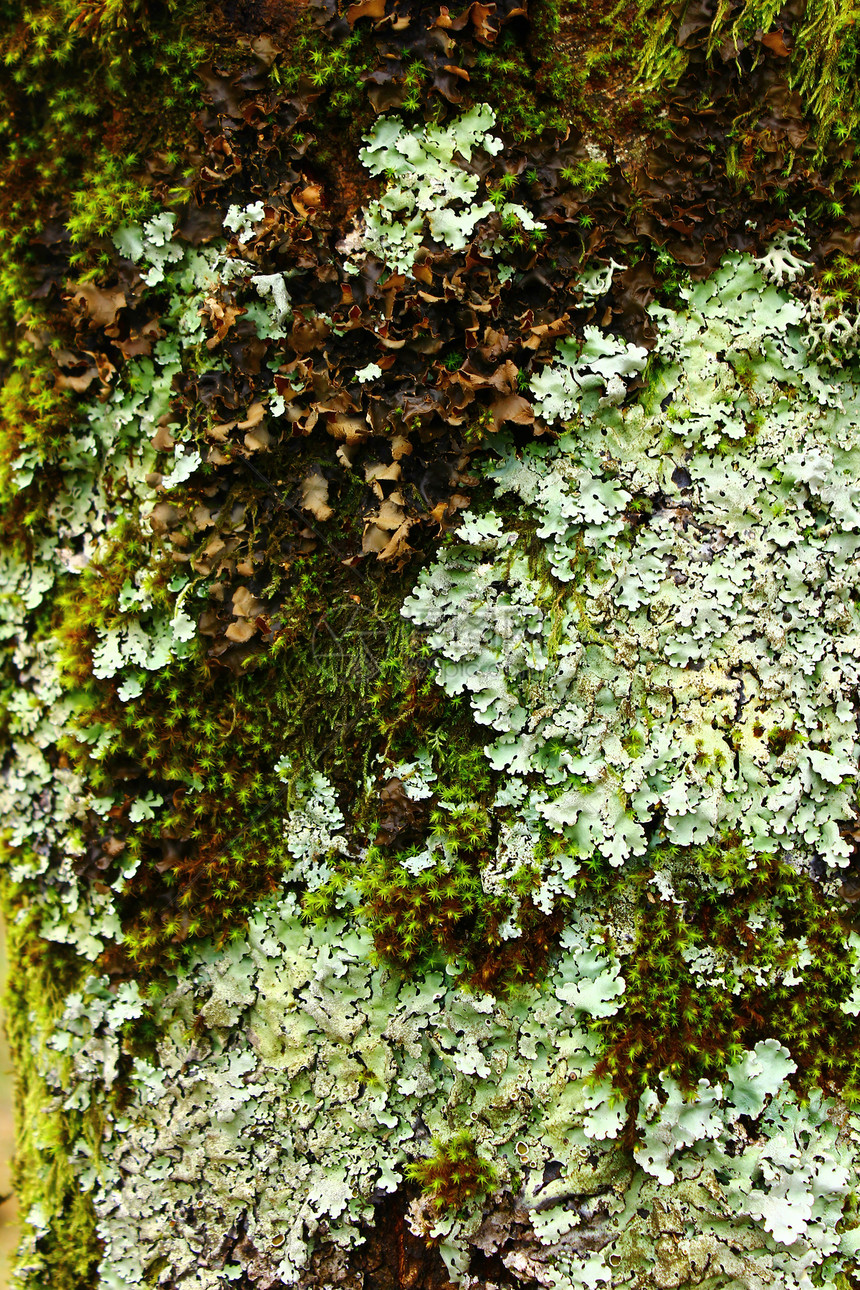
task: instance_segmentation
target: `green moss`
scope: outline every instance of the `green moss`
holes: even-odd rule
[[[691,1091],[700,1078],[719,1079],[744,1048],[751,1048],[761,1037],[773,1037],[787,1046],[798,1067],[799,1086],[833,1088],[848,1103],[860,1101],[860,1057],[857,1050],[858,1020],[841,1009],[851,988],[852,968],[845,950],[846,929],[815,881],[767,855],[753,855],[733,836],[725,835],[718,841],[688,851],[658,845],[634,880],[639,911],[634,948],[624,968],[626,988],[621,1011],[606,1022],[600,1076],[608,1074],[627,1097],[634,1097],[664,1069]],[[657,899],[647,884],[654,871],[671,872],[677,904]],[[703,950],[713,964],[713,984],[698,979],[690,965]],[[796,968],[799,945],[810,957]]]
[[[38,918],[7,885],[3,900],[8,936],[9,972],[4,1001],[7,1033],[16,1071],[16,1153],[14,1163],[14,1182],[24,1223],[22,1254],[16,1285],[34,1289],[49,1286],[54,1290],[90,1290],[95,1285],[100,1254],[90,1194],[81,1189],[80,1180],[69,1159],[70,1147],[87,1142],[98,1158],[101,1111],[62,1109],[48,1092],[39,1068],[63,1060],[45,1049],[45,1043],[63,1010],[65,994],[80,983],[84,974],[62,949],[48,944],[38,934]]]
[[[441,1212],[456,1213],[463,1211],[482,1198],[495,1187],[497,1179],[495,1169],[479,1156],[474,1138],[468,1131],[462,1131],[447,1141],[433,1138],[434,1154],[427,1159],[407,1164],[405,1170],[407,1177],[418,1184],[424,1194],[430,1197]]]
[[[582,0],[542,0],[529,11],[528,24],[508,23],[495,43],[478,45],[461,56],[469,75],[468,92],[473,101],[493,107],[499,127],[518,142],[533,142],[553,133],[565,136],[571,124],[606,135],[619,83],[629,82],[647,31],[645,23],[637,19],[634,5],[618,5],[600,13]],[[326,142],[333,135],[356,143],[375,115],[368,97],[369,76],[382,66],[386,83],[396,89],[399,113],[409,120],[436,119],[445,109],[435,89],[433,69],[418,52],[405,51],[402,65],[392,72],[379,57],[375,35],[369,23],[359,20],[348,36],[330,35],[310,8],[299,12],[288,44],[275,67],[273,78],[287,93],[314,92],[311,157],[325,166],[335,160],[340,145]],[[586,191],[592,191],[593,169],[588,169]]]
[[[799,91],[805,112],[814,120],[820,155],[833,139],[840,141],[853,137],[860,120],[860,81],[857,74],[860,7],[855,3],[840,3],[836,0],[809,0],[800,20],[782,36],[774,24],[785,7],[777,0],[746,0],[738,5],[719,4],[709,29],[701,37],[708,57],[732,42],[740,49],[751,42],[759,59],[762,55],[759,33],[773,34],[778,46],[790,54],[788,84]],[[649,19],[650,33],[642,58],[642,79],[651,86],[669,87],[677,83],[689,64],[690,49],[697,43],[690,40],[680,49],[676,41],[678,26],[686,12],[645,0],[639,14]]]
[[[512,879],[510,892],[496,892],[482,880],[496,852],[497,828],[488,807],[496,787],[480,745],[464,720],[463,704],[447,700],[445,728],[437,732],[446,749],[433,796],[427,803],[411,802],[397,786],[386,802],[384,791],[375,840],[358,861],[328,857],[336,873],[326,883],[303,898],[304,916],[320,925],[349,907],[351,891],[359,896],[359,915],[372,933],[377,960],[414,974],[447,963],[457,970],[460,981],[479,991],[500,994],[543,979],[568,913],[568,901],[558,899],[548,914],[536,906],[532,898],[541,884],[538,854],[534,865],[522,865]]]
[[[71,416],[72,395],[70,391],[58,388],[48,354],[38,350],[31,339],[20,341],[8,373],[0,388],[0,525],[7,540],[28,540],[38,517],[56,492],[56,472],[50,468],[37,472],[28,484],[15,473],[14,464],[21,454],[33,449],[43,458],[51,459],[67,433]]]
[[[553,132],[565,137],[571,126],[593,137],[609,139],[615,117],[626,108],[626,95],[647,34],[647,25],[632,4],[602,5],[587,4],[582,0],[542,0],[529,10],[528,36],[510,26],[493,47],[479,50],[470,77],[474,97],[493,106],[499,126],[519,143],[536,141]],[[576,179],[568,180],[590,197],[605,176],[598,163],[586,161],[575,167]]]
[[[540,138],[544,132],[552,130],[563,133],[567,126],[562,108],[563,94],[558,94],[558,86],[548,103],[545,94],[535,93],[535,70],[527,50],[513,32],[507,31],[494,49],[478,52],[473,76],[476,98],[493,106],[499,128],[519,142]]]
[[[50,0],[34,8],[9,0],[1,8],[0,60],[6,69],[0,99],[0,144],[5,160],[0,176],[0,306],[20,318],[27,307],[26,265],[33,257],[33,240],[65,207],[68,233],[83,249],[71,258],[71,264],[97,263],[99,249],[91,244],[128,218],[139,218],[166,199],[187,197],[187,178],[179,158],[200,93],[196,70],[208,50],[199,35],[205,10],[196,0],[172,0],[164,6],[105,4],[91,7],[74,0]],[[158,192],[145,164],[148,155],[160,150]]]
[[[561,172],[562,178],[574,189],[581,188],[586,195],[590,196],[600,188],[607,180],[609,173],[609,164],[604,160],[590,158],[571,166],[563,168]]]
[[[311,131],[310,156],[324,166],[333,160],[343,137],[355,146],[375,114],[368,98],[366,78],[377,67],[378,57],[372,32],[364,22],[344,38],[333,37],[315,21],[313,11],[304,7],[298,15],[282,58],[274,67],[274,79],[287,94],[296,94],[302,90],[315,94]],[[429,73],[420,61],[412,60],[405,74],[406,99],[402,110],[408,114],[418,112],[421,105],[421,89]],[[305,135],[300,131],[293,134],[294,143],[302,142]]]

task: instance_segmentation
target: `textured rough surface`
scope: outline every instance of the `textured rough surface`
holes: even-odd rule
[[[773,1285],[813,1284],[808,1274],[828,1257],[834,1271],[854,1252],[853,1232],[841,1237],[834,1227],[851,1192],[860,1146],[851,1123],[818,1094],[802,1106],[785,1086],[795,1064],[776,1040],[763,1041],[728,1068],[723,1084],[701,1080],[691,1103],[669,1075],[641,1097],[637,1122],[643,1134],[631,1161],[618,1147],[625,1112],[607,1083],[593,1080],[597,1048],[592,1022],[618,1011],[624,987],[619,960],[604,948],[594,917],[584,913],[564,933],[560,958],[540,993],[524,992],[514,1005],[466,995],[437,971],[416,982],[398,982],[368,966],[368,938],[341,923],[309,936],[289,899],[254,917],[242,942],[222,953],[208,952],[148,1010],[160,1036],[153,1061],[136,1057],[125,1079],[129,1097],[106,1128],[97,1166],[85,1150],[76,1162],[83,1185],[92,1191],[104,1252],[100,1284],[115,1287],[145,1283],[147,1269],[165,1262],[178,1284],[223,1285],[247,1271],[262,1285],[307,1283],[312,1236],[348,1249],[403,1180],[405,1162],[427,1155],[430,1135],[446,1138],[468,1129],[480,1153],[494,1165],[498,1189],[517,1195],[511,1218],[528,1231],[528,1268],[540,1285],[669,1284],[670,1269],[731,1271],[743,1284],[756,1285],[762,1267]],[[145,1007],[133,985],[111,992],[105,979],[90,978],[72,995],[47,1046],[46,1079],[69,1109],[105,1100],[117,1078],[121,1054],[116,1034]],[[437,1240],[452,1281],[468,1271],[473,1247],[496,1253],[516,1273],[526,1256],[519,1242],[509,1251],[510,1223],[485,1221],[479,1208],[467,1216],[443,1219],[415,1200],[407,1218],[415,1233]]]
[[[623,378],[643,371],[646,353],[587,332],[584,345],[560,342],[560,364],[545,367],[532,386],[544,418],[575,423],[557,442],[517,451],[500,437],[488,478],[526,505],[518,517],[467,513],[441,561],[424,571],[404,610],[441,656],[435,675],[448,694],[467,692],[477,721],[498,733],[486,750],[494,768],[512,773],[503,790],[507,798],[542,779],[548,789],[527,792],[528,805],[585,857],[597,848],[615,865],[646,850],[645,826],[661,808],[668,839],[680,846],[706,842],[727,824],[755,849],[781,849],[792,862],[845,865],[851,852],[838,827],[851,814],[858,748],[856,689],[858,501],[858,392],[850,374],[812,359],[809,311],[766,283],[751,261],[732,256],[707,281],[681,290],[679,311],[652,308],[658,334],[644,393],[626,403]],[[528,553],[533,538],[540,539],[542,569]],[[771,736],[777,728],[792,732],[781,748]]]
[[[859,1282],[860,896],[860,323],[860,173],[854,160],[856,16],[849,5],[695,7],[474,4],[462,10],[369,0],[339,7],[80,6],[65,0],[32,12],[10,6],[0,191],[4,377],[0,442],[0,596],[3,864],[13,969],[6,1011],[19,1071],[20,1290],[171,1290],[605,1288],[848,1290]],[[165,107],[134,115],[145,76]],[[35,160],[50,120],[59,156]]]

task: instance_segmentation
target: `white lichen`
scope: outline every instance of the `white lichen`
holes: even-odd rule
[[[659,329],[652,376],[643,394],[621,406],[601,396],[616,361],[621,375],[642,370],[642,359],[617,344],[590,342],[571,363],[534,378],[544,415],[576,420],[556,443],[505,449],[486,475],[522,504],[518,519],[467,515],[437,563],[423,573],[404,611],[437,652],[436,678],[448,694],[467,694],[476,719],[496,733],[486,752],[494,767],[530,782],[529,804],[584,857],[596,848],[614,865],[644,851],[644,825],[661,812],[669,838],[681,846],[708,841],[721,827],[736,827],[751,847],[844,866],[850,850],[839,829],[852,818],[860,742],[856,715],[860,518],[860,390],[852,377],[811,362],[805,342],[808,316],[799,302],[766,285],[749,259],[732,255],[711,279],[682,289],[684,309],[651,308]],[[529,553],[532,531],[541,542],[540,559]]]

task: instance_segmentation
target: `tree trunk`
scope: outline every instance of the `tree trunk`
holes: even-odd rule
[[[35,11],[9,0],[3,21],[2,550],[4,896],[11,947],[6,1023],[18,1070],[16,1178],[25,1223],[15,1285],[50,1290],[525,1287],[849,1287],[856,1283],[860,983],[857,972],[860,532],[858,13],[850,3],[602,4],[359,0],[352,5],[50,0]]]

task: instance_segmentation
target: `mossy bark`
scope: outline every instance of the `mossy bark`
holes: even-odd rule
[[[480,2],[452,8],[419,0],[128,4],[54,0],[3,6],[0,478],[4,877],[10,959],[6,1024],[18,1071],[16,1181],[24,1220],[18,1286],[103,1290],[128,1286],[421,1288],[856,1285],[857,930],[857,685],[849,664],[857,598],[851,572],[860,234],[857,9],[853,4]],[[735,610],[636,706],[617,678],[652,668],[663,610],[632,645],[613,632],[642,606],[697,577],[657,542],[668,516],[720,574],[739,531],[773,544],[755,569],[756,596],[786,550],[801,550],[779,622],[763,612],[728,662],[712,658]],[[821,657],[835,658],[818,722],[775,690],[751,721],[748,638],[778,663],[798,617],[796,585],[821,589]],[[807,766],[807,834],[782,817],[763,841],[739,803],[757,772],[784,781]],[[704,734],[634,793],[633,776],[711,677]],[[583,659],[607,723],[597,753],[557,697]],[[594,587],[642,541],[657,555],[609,616]],[[724,523],[716,501],[728,460],[748,492]],[[762,433],[795,417],[806,438],[757,457]],[[620,764],[634,769],[586,838],[584,821]],[[620,665],[593,662],[610,638]],[[707,591],[723,607],[733,575]]]

